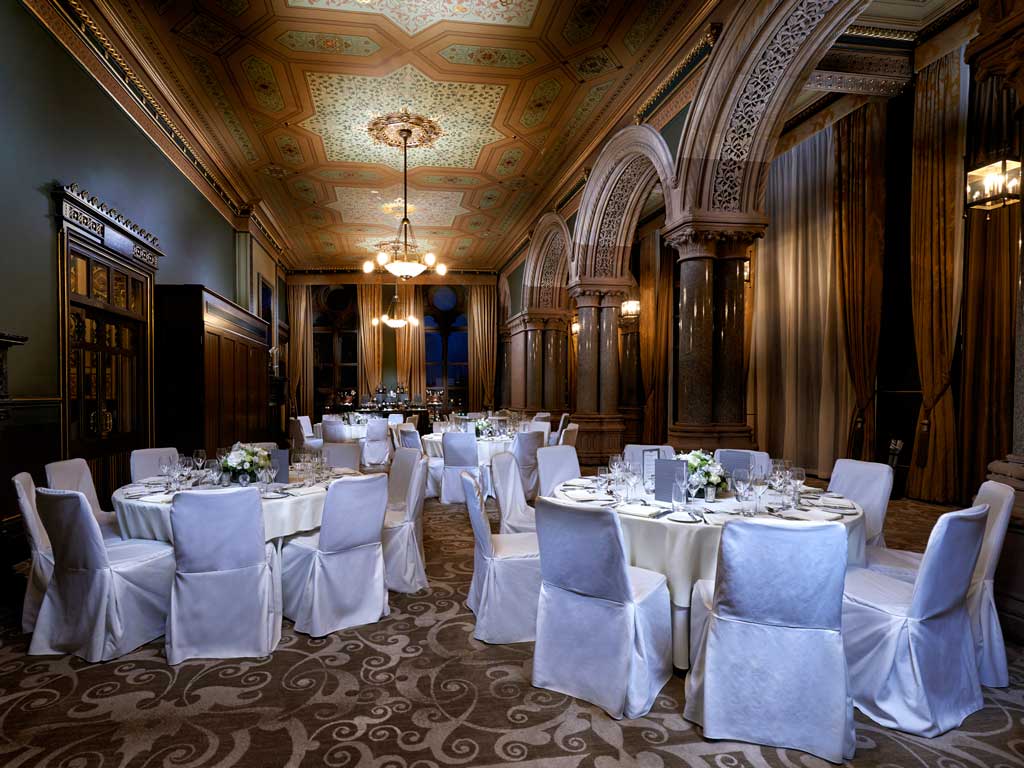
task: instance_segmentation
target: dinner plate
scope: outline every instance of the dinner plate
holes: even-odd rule
[[[701,520],[692,518],[690,515],[684,512],[673,512],[665,516],[665,518],[674,522],[688,524],[701,524]]]

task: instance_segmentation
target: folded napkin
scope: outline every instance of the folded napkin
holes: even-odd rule
[[[666,510],[657,506],[647,505],[636,503],[625,503],[615,507],[615,510],[621,514],[625,514],[634,516],[651,518],[663,514]]]
[[[320,486],[313,486],[309,487],[303,487],[293,488],[289,490],[289,494],[293,496],[302,496],[326,493],[324,487]]]
[[[592,485],[594,481],[588,478],[577,478],[565,481],[563,485],[567,487],[588,487]]]
[[[173,493],[159,493],[146,496],[137,500],[144,503],[161,504],[168,504],[172,502],[174,495]]]
[[[583,490],[568,489],[563,492],[569,498],[578,502],[603,502],[614,501],[614,497],[610,495]]]
[[[360,475],[359,471],[348,467],[335,467],[331,469],[332,474],[337,475]]]
[[[783,510],[781,514],[788,518],[796,518],[810,522],[834,522],[841,518],[839,515],[819,509],[809,509],[798,510],[792,509]]]
[[[824,497],[819,499],[814,502],[818,505],[836,509],[855,509],[856,507],[855,503],[847,499],[842,498]]]

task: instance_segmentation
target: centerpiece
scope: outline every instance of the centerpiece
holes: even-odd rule
[[[476,437],[490,436],[493,432],[493,426],[490,420],[486,418],[482,418],[474,421]]]
[[[252,444],[244,444],[239,442],[234,444],[229,452],[222,461],[222,468],[224,472],[230,474],[232,481],[236,483],[242,474],[248,474],[250,479],[254,478],[258,469],[269,468],[271,464],[271,457],[267,450]]]
[[[689,487],[694,493],[705,492],[709,486],[719,490],[725,486],[726,481],[724,468],[708,452],[701,450],[677,453],[676,460],[687,462],[689,471]]]

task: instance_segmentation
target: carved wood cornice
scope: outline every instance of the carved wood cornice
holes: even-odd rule
[[[982,0],[979,5],[981,17],[978,36],[966,47],[965,58],[978,81],[994,76],[1001,76],[1005,81],[1007,86],[1016,89],[1018,100],[1018,115],[1024,110],[1024,0]]]

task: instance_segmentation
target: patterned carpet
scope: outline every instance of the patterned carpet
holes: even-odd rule
[[[11,626],[0,632],[0,765],[93,768],[101,766],[245,767],[298,766],[425,768],[432,766],[635,766],[646,768],[661,766],[810,766],[824,763],[803,753],[704,740],[696,728],[682,719],[683,678],[677,675],[664,689],[651,713],[640,721],[615,721],[591,705],[530,686],[532,644],[487,646],[472,639],[473,616],[463,605],[472,570],[472,534],[463,508],[432,503],[426,509],[426,545],[431,591],[417,596],[391,596],[391,616],[378,624],[317,640],[295,633],[286,621],[282,643],[270,659],[197,662],[167,667],[159,641],[109,664],[90,664],[74,658],[26,657],[27,638]],[[857,766],[1024,766],[1024,655],[1011,648],[1012,688],[985,691],[986,708],[967,720],[963,728],[931,741],[879,728],[858,714]],[[891,545],[922,547],[939,508],[895,502],[891,509]]]

